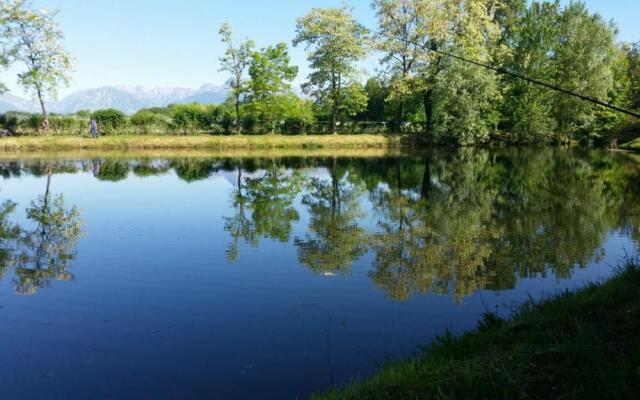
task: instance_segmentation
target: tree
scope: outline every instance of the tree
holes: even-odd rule
[[[437,77],[427,83],[431,104],[424,105],[431,110],[433,123],[428,123],[437,141],[446,140],[465,145],[486,141],[491,131],[497,127],[498,115],[497,106],[499,102],[498,79],[495,72],[464,62],[448,58],[444,60],[440,59],[437,66],[428,65],[428,69],[437,68]],[[495,49],[500,37],[500,31],[495,18],[495,3],[482,0],[458,0],[445,4],[446,17],[444,21],[434,21],[445,24],[446,29],[439,30],[435,28],[432,34],[439,49],[482,63],[492,63],[495,54],[500,52]]]
[[[486,137],[487,128],[481,124],[477,117],[487,112],[486,105],[491,104],[497,84],[493,82],[490,73],[461,66],[442,55],[440,51],[456,53],[478,61],[487,61],[497,34],[497,24],[495,20],[496,4],[485,0],[374,0],[373,5],[378,17],[377,48],[383,52],[383,62],[391,83],[391,89],[388,100],[397,100],[396,125],[404,118],[407,99],[417,92],[421,94],[427,135],[455,136],[455,129],[463,128],[466,137],[475,135],[468,133],[480,126],[483,131],[477,136]],[[450,110],[450,105],[457,105],[455,98],[468,97],[468,102],[459,110]],[[488,84],[486,92],[481,91]],[[441,79],[443,72],[447,75]]]
[[[617,49],[614,40],[614,26],[605,22],[599,14],[590,14],[584,3],[571,3],[561,12],[558,37],[558,45],[554,52],[554,70],[553,74],[555,83],[566,89],[588,96],[605,101],[609,100],[610,91],[613,85],[613,72],[612,67]],[[593,125],[595,114],[595,107],[591,104],[571,96],[555,92],[553,106],[556,121],[565,141],[581,129],[588,129]]]
[[[420,65],[428,55],[424,49],[429,43],[429,33],[424,23],[427,2],[423,0],[373,0],[372,7],[377,11],[378,29],[376,33],[376,48],[384,54],[381,63],[391,80],[391,85],[387,100],[397,100],[397,105],[395,121],[398,130],[404,118],[406,101],[415,88],[416,73]]]
[[[8,67],[9,63],[8,45],[5,40],[0,34],[0,71],[4,70]],[[7,23],[4,14],[0,12],[0,27],[3,27]],[[6,93],[7,89],[6,85],[2,82],[0,82],[0,94]]]
[[[48,128],[48,114],[45,101],[57,98],[57,90],[60,84],[68,85],[72,68],[71,57],[62,45],[63,34],[54,20],[57,13],[46,10],[32,10],[27,0],[10,0],[2,3],[0,12],[5,23],[2,28],[4,38],[9,41],[9,53],[10,59],[23,63],[27,70],[18,75],[18,82],[27,91],[32,93],[37,99],[40,105],[43,118],[43,127]]]
[[[246,91],[246,72],[249,66],[251,59],[252,50],[255,46],[254,42],[250,40],[245,41],[236,46],[233,40],[233,32],[231,27],[228,23],[224,23],[219,30],[219,34],[223,43],[227,46],[224,56],[220,58],[221,66],[220,70],[228,72],[232,75],[229,81],[229,85],[231,89],[230,95],[233,97],[235,109],[235,126],[237,134],[241,132],[240,123],[241,114],[240,107],[242,98]]]
[[[347,94],[347,89],[353,84],[356,73],[355,63],[365,57],[368,40],[368,30],[354,19],[350,10],[346,8],[327,8],[323,9],[315,8],[309,14],[297,20],[297,35],[293,42],[294,46],[304,44],[309,53],[308,59],[311,65],[312,71],[303,87],[304,92],[313,96],[318,104],[329,108],[331,113],[331,128],[333,134],[337,133],[341,110],[344,110],[344,101]]]
[[[505,62],[505,66],[526,76],[543,81],[552,81],[553,65],[553,60],[549,55],[553,53],[557,43],[560,6],[558,2],[541,2],[535,1],[520,14],[512,18],[516,20],[511,27],[503,27],[503,39],[512,49],[509,59]],[[543,141],[552,139],[557,125],[552,113],[553,105],[553,93],[547,89],[522,80],[507,79],[506,83],[504,108],[506,127],[514,134],[517,141],[522,142]]]
[[[257,52],[252,53],[249,70],[250,80],[248,84],[248,100],[255,110],[261,115],[263,120],[271,128],[271,133],[275,133],[276,123],[282,120],[287,111],[287,107],[291,104],[286,100],[293,100],[291,90],[291,81],[297,76],[298,67],[290,65],[290,57],[285,43],[280,43],[274,47],[270,46]]]
[[[454,26],[452,18],[460,12],[460,5],[446,0],[415,0],[395,9],[394,14],[401,14],[393,19],[403,19],[411,23],[407,27],[406,31],[399,31],[407,39],[417,40],[423,51],[416,54],[416,59],[412,58],[413,52],[412,48],[397,42],[397,39],[388,38],[387,51],[390,56],[392,48],[397,54],[403,52],[407,55],[407,60],[414,60],[407,65],[406,73],[402,79],[395,79],[394,84],[395,97],[402,96],[409,88],[421,94],[426,126],[425,132],[428,136],[433,134],[435,101],[434,95],[438,77],[445,67],[446,58],[437,52],[441,50],[447,50],[446,46],[453,42]],[[412,78],[411,69],[415,69],[417,76],[416,80]],[[393,34],[393,27],[391,27],[391,34]],[[393,6],[390,10],[394,10]]]
[[[368,79],[364,87],[367,99],[367,105],[365,109],[357,115],[357,120],[372,121],[386,121],[387,111],[387,104],[386,100],[389,95],[389,90],[381,79],[374,77]]]
[[[623,48],[627,58],[629,79],[631,83],[630,94],[630,99],[631,107],[636,110],[640,110],[640,41],[630,45],[628,44]]]

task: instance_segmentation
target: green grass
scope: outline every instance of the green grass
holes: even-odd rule
[[[630,262],[629,267],[607,282],[597,285],[591,285],[575,293],[566,293],[536,305],[527,305],[508,322],[488,314],[475,331],[456,338],[448,334],[439,338],[421,355],[407,361],[390,365],[369,379],[322,395],[316,395],[316,399],[597,399],[631,399],[640,394],[640,267],[637,262]]]
[[[10,137],[0,139],[0,152],[31,151],[107,150],[182,149],[206,149],[210,150],[223,149],[310,149],[327,148],[336,149],[343,148],[360,149],[383,148],[396,148],[415,145],[415,140],[405,136],[365,135],[311,135],[289,136],[272,135],[254,136],[221,136],[199,135],[197,136],[106,136],[95,139],[73,136]]]

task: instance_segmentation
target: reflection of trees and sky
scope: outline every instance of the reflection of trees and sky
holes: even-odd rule
[[[185,397],[209,392],[220,398],[250,398],[260,391],[267,398],[295,398],[372,373],[381,362],[408,355],[448,328],[457,334],[473,327],[487,309],[507,315],[514,305],[610,276],[613,266],[640,240],[640,164],[627,155],[584,150],[522,149],[434,151],[398,158],[93,158],[71,161],[0,161],[0,344],[0,356],[10,367],[0,379],[0,398],[12,398],[28,389],[33,398],[74,388],[80,398],[116,397],[120,387],[128,396],[161,398],[176,389]]]
[[[117,183],[133,179],[173,176],[188,184],[223,177],[231,189],[213,194],[229,201],[221,222],[209,221],[224,231],[225,255],[230,264],[260,247],[280,242],[295,250],[299,264],[319,275],[348,274],[353,263],[368,254],[373,262],[367,276],[392,299],[405,300],[419,293],[451,294],[458,302],[478,289],[504,290],[514,288],[520,278],[551,275],[569,280],[575,268],[584,267],[600,257],[606,237],[612,232],[638,239],[640,220],[640,166],[622,156],[590,151],[541,150],[537,151],[506,150],[494,151],[468,150],[433,152],[422,156],[387,159],[295,158],[245,159],[97,159],[79,161],[11,162],[0,163],[0,174],[8,181],[26,176],[44,178],[44,194],[35,197],[25,209],[27,224],[12,223],[12,214],[22,211],[5,190],[2,211],[2,270],[14,269],[17,292],[31,293],[55,280],[73,279],[71,268],[81,224],[78,207],[65,205],[63,194],[54,194],[50,186],[53,175],[92,174],[97,181]],[[174,213],[192,212],[174,204]],[[144,191],[143,180],[137,184]]]
[[[14,283],[16,292],[22,294],[36,294],[39,288],[50,286],[52,281],[61,281],[72,280],[71,265],[76,254],[75,246],[80,235],[82,223],[80,213],[75,206],[66,207],[63,194],[52,194],[52,178],[55,172],[75,172],[74,168],[62,165],[34,163],[24,170],[35,176],[45,176],[46,185],[42,194],[33,199],[24,211],[28,222],[22,225],[10,221],[19,206],[10,199],[5,200],[0,207],[0,237],[2,245],[0,252],[0,279],[8,268],[12,268],[15,274]],[[23,172],[15,162],[2,167],[3,177],[18,176]]]

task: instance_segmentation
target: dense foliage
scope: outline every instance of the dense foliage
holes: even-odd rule
[[[91,117],[96,120],[102,132],[106,134],[113,132],[120,128],[124,126],[126,122],[126,118],[125,114],[117,110],[113,109],[106,109],[94,112]]]

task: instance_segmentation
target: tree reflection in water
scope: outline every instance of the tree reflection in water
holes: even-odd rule
[[[241,239],[252,246],[257,246],[261,237],[285,242],[289,242],[293,222],[298,221],[300,217],[298,210],[294,206],[294,200],[300,192],[302,183],[302,176],[297,170],[289,173],[279,166],[276,160],[271,160],[265,167],[264,171],[259,172],[257,177],[243,177],[242,170],[238,169],[237,185],[233,193],[233,205],[235,212],[234,216],[225,218],[225,231],[229,232],[232,240],[226,251],[228,261],[235,262],[239,257],[239,240]]]
[[[4,272],[8,266],[15,267],[15,290],[21,294],[35,294],[39,288],[48,287],[52,281],[72,280],[73,276],[70,271],[72,262],[76,254],[76,245],[81,233],[82,221],[78,209],[74,206],[69,209],[65,206],[63,195],[52,195],[51,190],[51,183],[55,168],[52,164],[46,168],[47,177],[45,193],[32,202],[26,210],[27,218],[35,223],[35,228],[27,228],[8,222],[8,216],[16,210],[16,204],[9,201],[5,202],[0,210],[0,234],[3,245],[0,249],[0,266]]]
[[[69,267],[80,230],[80,217],[76,208],[66,209],[62,197],[48,193],[52,172],[92,171],[97,179],[115,181],[127,178],[132,170],[137,177],[165,174],[171,170],[184,182],[203,180],[222,170],[235,172],[230,214],[224,218],[224,230],[230,238],[225,254],[231,263],[239,259],[241,242],[255,248],[265,239],[289,244],[296,249],[299,263],[317,274],[347,274],[355,262],[368,253],[374,259],[369,275],[373,283],[393,299],[406,300],[416,294],[435,293],[452,295],[458,302],[479,289],[512,289],[521,278],[552,274],[559,278],[569,278],[574,270],[602,256],[601,246],[609,234],[616,232],[640,240],[640,164],[621,155],[588,150],[544,149],[529,150],[514,149],[492,150],[472,149],[425,151],[420,157],[370,158],[266,158],[238,159],[118,160],[98,159],[88,162],[24,163],[18,162],[0,163],[0,174],[9,178],[27,174],[47,177],[46,194],[35,201],[26,212],[37,228],[29,232],[6,221],[16,205],[6,201],[0,209],[0,266],[0,274],[12,265],[16,267],[18,291],[32,292],[56,279],[70,279]],[[304,232],[293,235],[295,224],[303,219],[301,213],[308,215],[308,225],[301,227]]]
[[[366,231],[358,224],[358,220],[364,216],[360,207],[360,197],[364,190],[362,183],[350,181],[346,170],[338,171],[337,159],[333,157],[329,171],[330,179],[311,178],[307,179],[307,193],[303,198],[303,204],[308,207],[311,221],[308,228],[308,232],[304,238],[295,238],[295,245],[298,250],[299,262],[309,267],[317,273],[331,273],[348,271],[353,261],[366,253],[368,239]]]
[[[300,263],[321,274],[348,273],[353,262],[368,252],[374,255],[374,263],[370,276],[373,282],[393,299],[406,300],[416,293],[450,294],[458,301],[480,289],[504,289],[514,287],[518,279],[552,273],[559,278],[569,278],[576,267],[583,267],[602,254],[601,246],[607,234],[620,229],[637,235],[640,211],[638,187],[639,165],[603,153],[546,149],[535,151],[506,150],[496,152],[474,149],[433,152],[424,157],[381,160],[331,160],[330,165],[323,162],[309,163],[308,167],[324,166],[327,177],[304,175],[302,205],[307,208],[310,219],[306,235],[294,238]],[[258,243],[256,236],[246,225],[248,218],[240,211],[235,218],[227,219],[232,237],[231,249],[236,249],[238,234],[254,245]],[[255,207],[254,200],[236,189],[236,210]],[[287,187],[291,175],[281,174],[279,184]],[[362,210],[367,198],[372,210],[371,216]],[[375,220],[375,229],[365,228],[364,220]],[[259,200],[263,204],[271,198],[268,191]],[[289,226],[291,221],[284,218],[282,222]]]

